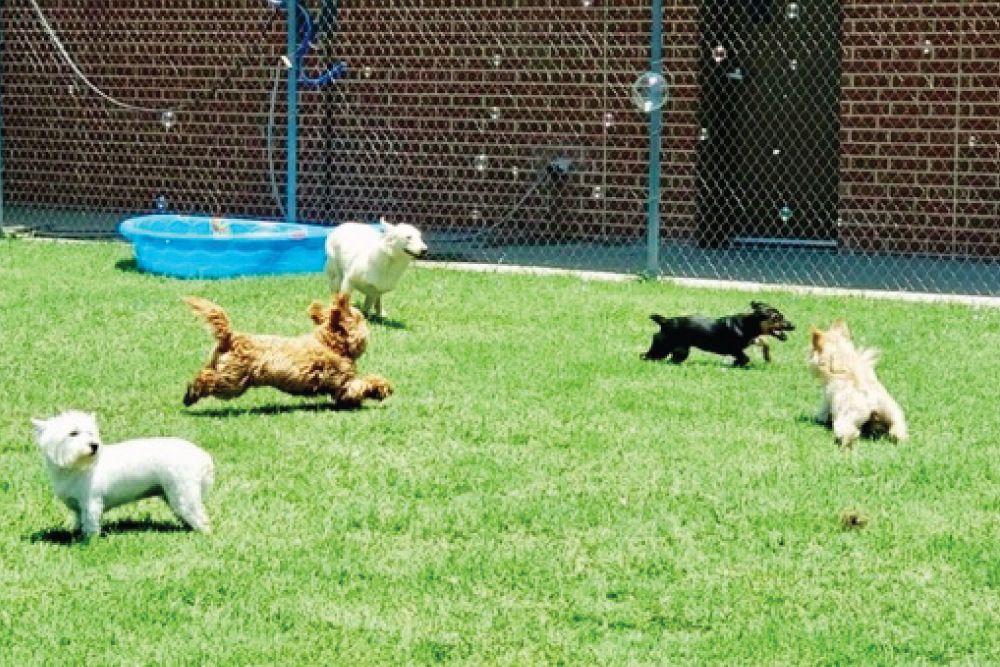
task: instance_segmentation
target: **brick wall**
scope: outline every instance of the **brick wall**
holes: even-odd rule
[[[850,248],[989,256],[1000,256],[998,131],[1000,120],[1000,4],[993,2],[916,2],[896,3],[856,0],[845,3],[841,152],[841,240]]]
[[[627,90],[648,56],[648,10],[641,0],[611,3],[479,0],[410,2],[404,10],[389,2],[343,3],[336,48],[355,69],[350,85],[327,92],[329,152],[303,158],[327,161],[328,187],[325,217],[340,219],[383,213],[428,227],[486,227],[502,240],[598,238],[630,238],[642,233],[647,161],[646,118],[630,106]],[[566,178],[546,178],[546,163],[562,155],[575,161]]]
[[[346,60],[350,78],[320,90],[303,91],[300,98],[299,218],[332,221],[385,214],[426,227],[489,227],[506,239],[631,238],[643,233],[647,156],[646,117],[631,107],[627,90],[647,59],[649,11],[640,0],[614,3],[470,0],[457,7],[449,0],[402,3],[379,1],[340,4],[337,37],[310,54],[305,65],[317,75],[325,63]],[[45,12],[81,68],[107,93],[132,103],[160,107],[186,106],[168,131],[153,114],[117,110],[72,80],[27,3],[5,2],[3,77],[4,159],[7,203],[128,212],[150,209],[156,193],[165,193],[172,208],[187,212],[265,216],[279,215],[269,184],[265,140],[272,72],[284,47],[283,16],[269,27],[263,0],[124,0],[97,2],[63,0]],[[285,90],[278,90],[275,130],[278,186],[283,193]],[[546,163],[561,155],[575,160],[567,178],[547,178]]]
[[[5,203],[77,210],[128,212],[150,210],[157,192],[167,194],[171,207],[182,211],[266,215],[276,212],[266,180],[262,127],[269,96],[269,73],[284,42],[281,23],[268,26],[267,13],[253,0],[186,0],[182,3],[159,0],[100,2],[70,0],[40,4],[68,51],[95,84],[115,98],[143,107],[178,108],[175,126],[166,130],[157,113],[123,110],[105,102],[70,75],[27,2],[3,2],[3,148]],[[305,107],[303,123],[315,122],[322,109]]]
[[[386,214],[428,227],[486,227],[506,239],[574,239],[636,240],[643,234],[647,162],[647,119],[628,102],[629,85],[647,65],[649,12],[645,2],[507,0],[421,0],[403,4],[380,0],[341,4],[337,38],[306,60],[314,74],[326,62],[345,59],[351,68],[348,81],[300,96],[299,212],[302,219],[337,220]],[[3,144],[5,200],[9,204],[125,212],[149,210],[157,193],[165,193],[175,210],[275,217],[279,212],[270,190],[264,140],[273,69],[285,47],[282,18],[271,24],[261,0],[65,0],[43,7],[74,58],[101,89],[130,102],[159,107],[186,105],[169,131],[153,115],[116,110],[72,80],[27,4],[4,1],[3,12]],[[851,248],[1000,256],[999,226],[1000,4],[985,2],[887,2],[844,1],[839,240]],[[699,89],[696,68],[706,46],[699,43],[699,3],[677,0],[664,10],[664,67],[669,72],[671,100],[664,116],[662,227],[664,237],[690,241],[694,236]],[[275,125],[278,186],[283,193],[284,87],[279,88]],[[545,163],[561,154],[575,159],[574,171],[565,179],[545,179]]]

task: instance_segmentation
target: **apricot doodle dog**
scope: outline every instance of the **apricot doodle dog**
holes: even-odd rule
[[[294,338],[233,332],[227,315],[221,307],[205,299],[190,296],[183,298],[194,312],[205,319],[217,342],[210,361],[188,386],[183,403],[188,407],[207,395],[227,400],[239,396],[251,387],[270,386],[290,394],[306,396],[329,395],[340,407],[358,407],[365,398],[383,400],[392,393],[392,387],[385,378],[375,375],[360,378],[356,376],[356,361],[366,349],[369,328],[361,312],[351,306],[348,294],[334,294],[332,307],[325,307],[315,300],[308,308],[308,314],[317,326],[312,333]]]

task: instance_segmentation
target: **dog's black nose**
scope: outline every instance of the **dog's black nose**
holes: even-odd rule
[[[89,445],[90,449],[90,453],[93,454],[97,453],[99,447],[99,443],[90,443]]]

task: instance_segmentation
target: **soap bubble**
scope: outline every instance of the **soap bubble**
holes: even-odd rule
[[[492,57],[492,63],[493,67],[498,68],[501,66],[502,60],[502,55],[499,53],[495,53]]]
[[[592,189],[591,195],[592,199],[598,200],[603,198],[604,195],[602,186],[598,185],[594,185]]]
[[[75,84],[70,83],[68,87],[68,91],[71,96],[75,96],[77,93],[77,89],[75,85]]]
[[[362,71],[364,78],[371,78],[373,74],[373,68],[370,66],[365,66]]]
[[[487,155],[484,153],[477,155],[474,159],[474,166],[476,171],[483,172],[485,171],[487,163]]]
[[[790,68],[792,71],[796,71],[798,67],[798,63],[797,59],[792,59],[789,64]]]
[[[164,195],[160,194],[155,199],[155,208],[157,212],[162,213],[167,210],[167,200]]]
[[[792,2],[787,5],[785,13],[786,18],[790,20],[795,20],[799,18],[800,14],[800,8],[798,4],[794,2]]]
[[[925,39],[921,46],[921,50],[923,55],[928,56],[932,54],[933,50],[932,44],[929,39]]]
[[[706,141],[709,137],[709,132],[707,128],[701,127],[698,136],[699,141]]]
[[[779,215],[782,221],[786,223],[789,221],[792,216],[792,212],[791,208],[786,205],[782,207],[779,211]]]
[[[722,62],[727,56],[727,52],[726,48],[721,45],[717,45],[712,51],[712,57],[715,62],[718,63]]]
[[[614,122],[614,118],[612,112],[606,112],[603,117],[603,125],[605,128],[609,128],[613,126]]]
[[[581,0],[581,5],[585,8],[590,8],[593,4],[593,0]]]
[[[779,156],[781,153],[781,149],[779,148],[776,148],[772,149],[772,155],[775,156]]]
[[[649,113],[662,107],[667,100],[668,94],[666,81],[663,75],[656,72],[648,71],[639,75],[631,89],[631,99],[636,108],[645,113]]]
[[[494,106],[489,109],[489,115],[490,119],[495,121],[499,119],[501,114],[499,107]]]
[[[161,113],[160,118],[162,124],[166,130],[170,130],[176,123],[176,117],[175,113],[171,110],[166,110]]]
[[[482,217],[481,211],[477,208],[474,208],[470,213],[470,218],[473,222],[477,222],[481,221]]]
[[[517,179],[520,175],[520,168],[515,166],[511,168],[511,174],[512,178]]]
[[[971,135],[968,139],[968,143],[969,147],[974,147],[977,145],[978,141],[978,137],[975,135]]]

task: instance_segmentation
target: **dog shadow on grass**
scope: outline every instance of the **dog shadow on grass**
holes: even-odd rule
[[[131,273],[142,273],[139,268],[135,259],[131,258],[132,259],[124,259],[118,260],[115,264],[115,268],[122,272]]]
[[[892,441],[892,439],[888,432],[887,428],[880,426],[874,426],[870,421],[862,427],[859,439],[870,441],[877,441],[881,440]],[[828,421],[824,422],[817,419],[815,415],[805,414],[801,414],[794,420],[799,424],[804,424],[821,428],[828,432],[833,438],[832,426],[832,422]]]
[[[287,404],[261,406],[245,408],[233,407],[211,408],[199,410],[183,410],[186,414],[199,417],[235,417],[247,415],[274,415],[301,412],[352,412],[370,408],[375,406],[364,405],[360,406],[345,406],[332,402]]]
[[[373,315],[368,318],[369,322],[376,325],[391,329],[402,330],[407,330],[407,326],[403,321],[391,318],[390,318]]]
[[[744,366],[737,366],[727,361],[722,361],[710,359],[688,359],[678,364],[672,363],[669,359],[655,360],[649,360],[640,358],[643,362],[657,364],[669,367],[689,366],[701,368],[714,368],[722,370],[743,371],[761,371],[768,370],[768,365],[763,362],[756,362],[752,360],[750,363]]]
[[[148,518],[143,520],[123,519],[107,523],[102,525],[101,532],[106,535],[145,532],[169,533],[178,532],[190,532],[191,529],[181,524],[154,520]],[[85,542],[89,539],[80,532],[75,532],[66,528],[49,528],[32,533],[27,539],[32,543],[41,542],[63,545]]]

